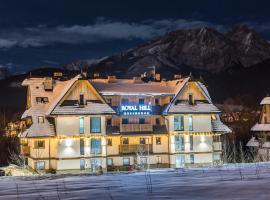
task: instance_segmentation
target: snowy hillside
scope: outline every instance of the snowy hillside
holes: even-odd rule
[[[270,176],[270,164],[255,164],[228,165],[228,166],[209,168],[200,168],[180,170],[159,170],[151,171],[151,179],[147,179],[144,172],[128,174],[93,176],[50,176],[28,177],[6,177],[0,178],[0,199],[51,199],[124,199],[163,199],[214,200],[221,199],[232,200],[230,199],[238,200],[249,199],[266,200],[270,199],[270,192],[269,188]],[[146,184],[146,180],[150,183],[153,184]]]

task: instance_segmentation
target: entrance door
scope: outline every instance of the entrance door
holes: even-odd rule
[[[176,168],[183,168],[185,165],[185,155],[177,155],[176,158],[176,163],[175,161],[176,165]]]
[[[92,172],[96,172],[97,171],[100,166],[101,168],[102,162],[101,164],[101,159],[97,158],[94,158],[90,160],[91,167],[90,165],[90,167]]]

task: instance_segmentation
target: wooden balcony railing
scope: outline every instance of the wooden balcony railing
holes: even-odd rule
[[[151,124],[122,124],[120,127],[120,132],[138,132],[149,131],[153,131],[153,125]]]
[[[148,151],[148,147],[150,153],[153,152],[153,148],[152,144],[134,144],[126,145],[122,144],[124,145],[119,145],[119,153],[125,154],[136,153],[146,153],[147,155]]]
[[[22,145],[20,149],[20,153],[23,155],[30,155],[30,146],[26,146]]]
[[[221,142],[213,142],[213,150],[216,151],[221,151],[222,150],[222,146]]]

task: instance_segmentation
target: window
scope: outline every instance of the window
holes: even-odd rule
[[[112,138],[108,138],[107,141],[107,146],[112,146]]]
[[[48,103],[49,102],[48,97],[43,97],[43,103]]]
[[[217,120],[217,119],[216,115],[211,115],[211,120],[213,121]]]
[[[128,143],[129,145],[129,139],[127,138],[123,138],[122,143],[123,144],[127,145]]]
[[[184,140],[184,136],[175,136],[175,151],[184,151],[185,149]]]
[[[39,124],[43,124],[44,122],[44,117],[42,116],[38,116],[38,122]]]
[[[190,105],[194,105],[194,99],[193,94],[189,94],[189,103]]]
[[[80,155],[84,155],[84,139],[82,138],[80,138]]]
[[[125,98],[124,97],[121,101],[121,104],[125,104],[123,105],[129,104],[129,100]]]
[[[80,105],[84,105],[84,95],[82,94],[80,94],[80,98],[79,103]]]
[[[108,99],[107,100],[107,104],[111,106],[112,104],[112,99],[110,98]]]
[[[122,124],[128,124],[129,122],[128,118],[122,118]]]
[[[194,150],[193,149],[193,135],[191,135],[189,136],[190,144],[190,151]]]
[[[189,131],[193,131],[193,116],[191,115],[189,115],[188,119],[188,123]]]
[[[157,98],[155,98],[155,105],[159,105],[160,103],[159,99]]]
[[[145,124],[145,118],[139,118],[139,124]]]
[[[194,164],[194,154],[190,154],[190,163],[193,164]]]
[[[144,138],[140,138],[140,144],[146,144],[146,139]]]
[[[177,131],[183,131],[184,129],[184,120],[183,116],[174,116],[174,130]]]
[[[112,118],[108,118],[106,121],[107,126],[111,126],[112,124]]]
[[[161,137],[156,137],[156,145],[161,145]]]
[[[214,154],[213,156],[213,160],[216,161],[220,161],[221,159],[221,154]]]
[[[91,153],[94,154],[100,154],[101,152],[101,139],[99,138],[92,138],[91,141]]]
[[[80,159],[80,170],[85,170],[85,160],[84,159]]]
[[[213,142],[220,142],[220,136],[218,135],[214,135],[213,138]]]
[[[158,164],[162,163],[162,159],[161,156],[157,156],[157,162]]]
[[[160,118],[156,118],[156,125],[160,125]]]
[[[108,158],[107,161],[107,166],[113,166],[113,159],[112,158]]]
[[[140,105],[144,105],[144,99],[139,99],[139,103]]]
[[[80,134],[84,134],[84,117],[80,117],[79,120],[79,132]]]
[[[94,133],[100,133],[101,131],[101,118],[99,117],[91,117],[90,119],[91,121],[91,125],[90,123],[91,127],[91,132]]]
[[[39,170],[44,170],[45,168],[45,161],[37,161],[36,164],[36,169]]]
[[[35,149],[44,149],[45,147],[45,141],[43,140],[37,140],[39,141],[35,141],[34,145]]]
[[[36,97],[36,102],[39,103],[48,103],[49,101],[48,97]]]
[[[123,165],[125,166],[130,165],[130,158],[123,158]]]
[[[147,161],[147,157],[140,157],[140,164],[143,165],[149,163]]]

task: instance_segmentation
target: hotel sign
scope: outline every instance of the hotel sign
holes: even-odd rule
[[[126,116],[133,115],[150,115],[152,112],[152,106],[150,105],[121,105],[120,108],[120,114],[123,115],[128,115]]]

